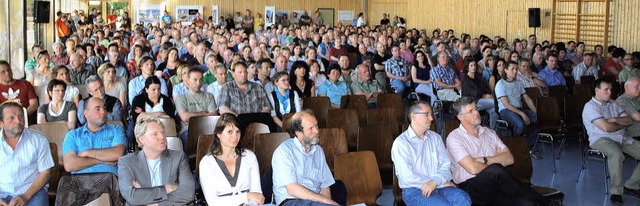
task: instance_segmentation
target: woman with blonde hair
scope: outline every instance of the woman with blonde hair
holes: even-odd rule
[[[103,79],[105,92],[106,94],[117,98],[121,101],[123,108],[127,108],[127,86],[125,85],[126,79],[123,81],[118,81],[116,74],[115,66],[110,63],[104,63],[98,68],[97,72],[99,76]]]
[[[29,70],[26,73],[26,79],[34,86],[45,86],[49,83],[50,79],[51,68],[49,63],[50,61],[50,57],[49,53],[45,50],[43,50],[38,53],[36,57],[37,66],[35,69]]]

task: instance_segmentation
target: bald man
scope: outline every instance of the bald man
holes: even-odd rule
[[[69,68],[69,72],[70,78],[72,84],[84,84],[84,80],[88,78],[88,77],[92,75],[96,75],[96,69],[93,65],[87,64],[85,64],[85,59],[80,55],[76,53],[73,53],[70,58],[69,65],[67,65],[67,68]]]
[[[627,135],[636,139],[640,139],[640,97],[640,79],[636,77],[632,77],[626,81],[624,86],[625,90],[624,94],[618,97],[616,101],[620,104],[627,114],[633,118],[634,122],[631,126],[627,127],[626,132]]]

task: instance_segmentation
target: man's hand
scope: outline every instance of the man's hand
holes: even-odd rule
[[[141,188],[141,186],[138,181],[133,181],[132,184],[134,187],[135,188]]]
[[[441,186],[446,187],[456,187],[456,186],[453,182],[449,181]]]
[[[526,124],[524,125],[530,125],[531,122],[529,118],[526,114],[527,113],[522,113],[524,114],[520,116],[522,117],[524,123]]]
[[[165,187],[167,194],[169,194],[176,190],[178,187],[178,185],[172,184],[168,184],[170,185],[165,185]]]
[[[0,206],[8,206],[8,204],[1,199],[0,200]]]
[[[9,206],[25,206],[28,201],[28,199],[23,195],[19,195],[15,197],[14,197],[9,204]]]
[[[429,197],[430,195],[437,186],[436,182],[435,181],[431,181],[422,185],[421,191],[423,196]]]

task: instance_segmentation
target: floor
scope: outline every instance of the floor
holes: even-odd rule
[[[587,167],[581,175],[577,183],[576,179],[581,167],[581,158],[578,141],[568,140],[566,149],[557,161],[557,171],[553,173],[553,163],[551,160],[551,149],[550,144],[540,144],[540,149],[541,159],[533,160],[533,170],[532,183],[536,185],[555,188],[561,190],[565,195],[564,204],[570,206],[584,206],[607,205],[614,205],[609,202],[609,197],[606,193],[604,172],[603,169],[603,161],[599,158],[590,158],[587,163]],[[394,201],[391,186],[385,186],[382,194],[377,201],[379,205],[392,206]],[[624,163],[623,181],[627,179],[631,174],[636,163],[628,159]],[[625,205],[640,205],[640,199],[634,196],[624,194],[623,199]]]

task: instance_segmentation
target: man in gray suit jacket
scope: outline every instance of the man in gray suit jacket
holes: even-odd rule
[[[134,132],[136,139],[142,150],[128,155],[119,159],[118,166],[119,185],[122,196],[126,201],[128,205],[184,205],[194,201],[195,183],[189,167],[184,151],[167,150],[167,143],[162,122],[156,117],[146,117],[138,120],[135,126]]]

